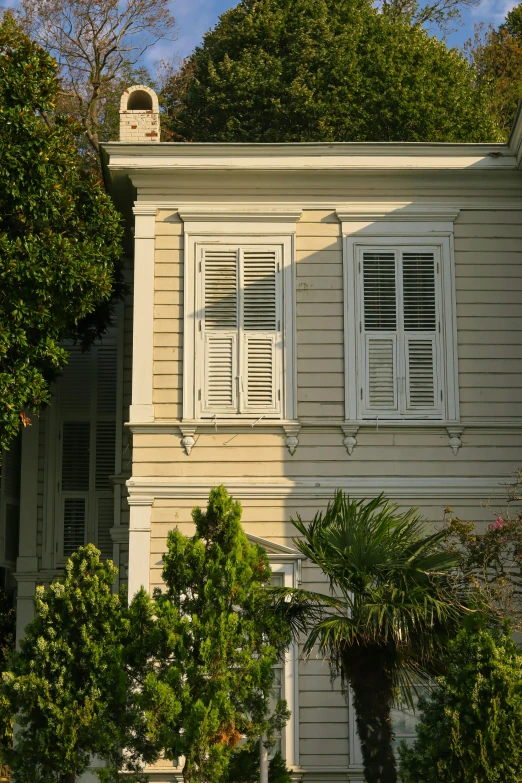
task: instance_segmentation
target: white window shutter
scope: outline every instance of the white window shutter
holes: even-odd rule
[[[220,335],[205,332],[205,356],[204,363],[205,381],[204,408],[209,412],[236,414],[237,410],[237,334],[224,334]]]
[[[203,296],[204,315],[202,332],[204,343],[203,372],[203,394],[202,407],[204,412],[210,413],[235,414],[237,411],[238,351],[238,272],[239,262],[237,249],[204,248],[202,254]]]
[[[360,271],[362,295],[360,332],[362,339],[362,350],[363,366],[360,371],[361,397],[363,404],[363,414],[372,417],[397,415],[399,410],[398,391],[398,361],[397,348],[398,326],[397,267],[396,253],[392,251],[364,251],[362,258],[362,267]]]
[[[242,320],[243,364],[241,391],[241,408],[243,412],[260,413],[277,413],[280,409],[280,391],[276,382],[279,377],[278,368],[278,350],[281,344],[279,303],[278,256],[276,248],[260,248],[243,249],[241,259]]]
[[[397,376],[396,372],[397,360],[397,343],[395,335],[380,337],[366,334],[366,410],[393,412],[398,411]]]
[[[442,408],[438,368],[439,340],[440,336],[438,318],[437,295],[437,270],[434,252],[402,252],[403,313],[404,347],[406,380],[405,391],[405,412],[426,415],[441,413]]]

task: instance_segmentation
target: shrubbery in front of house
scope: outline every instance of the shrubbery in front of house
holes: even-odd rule
[[[402,783],[519,783],[522,779],[522,653],[512,639],[508,630],[493,632],[483,628],[473,630],[463,629],[449,647],[447,672],[429,696],[420,700],[421,717],[417,729],[417,738],[411,749],[402,744],[400,750]]]

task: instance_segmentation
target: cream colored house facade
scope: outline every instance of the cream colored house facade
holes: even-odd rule
[[[504,480],[522,461],[522,121],[520,117],[508,144],[186,144],[125,141],[105,144],[106,172],[114,198],[134,235],[127,270],[130,291],[112,334],[87,358],[75,352],[58,385],[53,405],[23,433],[21,452],[20,540],[18,558],[4,561],[17,580],[19,634],[30,617],[35,583],[49,580],[78,543],[93,539],[117,564],[132,593],[144,584],[150,590],[161,583],[161,563],[168,531],[176,526],[189,533],[191,508],[205,503],[210,488],[221,482],[242,502],[245,532],[265,545],[280,582],[312,586],[319,577],[292,548],[292,514],[308,519],[340,488],[359,498],[383,493],[403,506],[418,505],[429,520],[439,522],[447,505],[464,518],[488,519],[482,503],[490,498],[501,504]],[[322,661],[302,662],[292,649],[281,672],[281,688],[293,715],[280,741],[288,764],[309,783],[361,780],[361,760],[351,711]],[[157,783],[179,780],[172,766],[158,766],[150,776]],[[396,714],[397,735],[412,733],[410,717]],[[150,111],[136,99],[134,114]]]

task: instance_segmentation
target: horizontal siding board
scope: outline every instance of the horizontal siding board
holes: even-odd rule
[[[298,358],[297,363],[297,369],[300,376],[300,382],[304,385],[308,385],[305,379],[304,373],[311,373],[315,379],[318,373],[322,375],[327,383],[330,378],[334,379],[334,373],[343,373],[344,367],[344,361],[340,358]]]
[[[296,251],[325,250],[333,250],[342,251],[342,240],[341,236],[335,237],[324,237],[302,236],[296,235]]]
[[[341,225],[339,222],[335,223],[329,222],[320,223],[304,222],[298,222],[296,226],[296,235],[298,239],[305,237],[341,237]]]
[[[465,305],[472,305],[476,307],[484,305],[516,305],[520,306],[522,296],[519,290],[511,290],[506,283],[504,290],[482,289],[471,289],[459,290],[457,294],[457,307]]]
[[[460,225],[471,224],[476,224],[481,225],[488,224],[492,226],[497,226],[513,224],[522,224],[522,210],[471,210],[463,208],[459,214],[455,223],[456,230],[460,230]]]
[[[505,252],[520,252],[522,249],[522,240],[503,236],[491,237],[491,232],[488,237],[472,238],[460,238],[456,233],[455,238],[455,253],[464,252],[475,252],[484,254],[488,252],[495,255]]]
[[[522,327],[522,317],[500,317],[487,319],[478,315],[474,317],[472,316],[466,317],[462,316],[457,319],[457,325],[464,330],[473,330],[483,328],[486,322],[490,331],[498,332],[511,331],[520,334]]]
[[[342,358],[344,354],[342,343],[332,343],[323,345],[317,344],[308,344],[303,342],[299,342],[297,348],[297,355],[298,359],[311,359]]]
[[[294,479],[315,477],[318,473],[327,475],[332,478],[346,477],[347,465],[344,460],[326,462],[319,470],[316,462],[295,462],[288,460],[285,453],[283,461],[272,457],[267,461],[253,460],[248,462],[243,459],[228,462],[224,461],[219,464],[191,459],[197,450],[196,446],[192,452],[190,460],[168,464],[157,462],[135,464],[135,476],[151,477],[183,476],[220,482],[239,475],[245,478],[265,478],[269,475]],[[455,474],[455,461],[460,461],[460,477],[489,478],[494,470],[495,474],[500,477],[510,475],[514,466],[513,459],[504,459],[505,455],[502,449],[493,470],[491,460],[467,462],[460,450],[455,459],[442,461],[420,459],[415,461],[409,454],[403,461],[397,458],[381,463],[373,459],[366,461],[359,460],[350,462],[350,476],[375,477],[379,470],[389,477],[405,477],[409,476],[441,478],[453,478]],[[489,404],[484,407],[484,415],[494,417],[490,410],[494,405]],[[497,415],[501,418],[505,417],[505,406],[499,405]],[[522,403],[518,408],[518,416],[522,416]]]
[[[343,292],[341,288],[335,289],[304,289],[297,286],[296,295],[296,301],[298,305],[301,303],[343,303]]]
[[[297,290],[307,290],[311,289],[316,290],[328,290],[330,289],[339,290],[341,285],[342,278],[342,274],[340,271],[338,276],[330,276],[322,275],[319,277],[310,275],[308,269],[303,268],[299,269],[298,267],[297,284]]]
[[[342,280],[342,275],[343,273],[341,264],[324,263],[324,264],[309,263],[305,264],[297,264],[297,274],[298,282],[301,282],[300,277],[316,277],[320,278],[327,277],[336,277]],[[338,287],[342,284],[338,283]]]
[[[456,264],[455,269],[455,274],[457,278],[462,277],[469,277],[474,278],[482,276],[485,277],[491,277],[491,257],[489,264],[464,263],[459,260]],[[522,277],[522,265],[515,262],[511,264],[503,263],[496,263],[494,268],[498,278],[518,278]]]
[[[297,340],[298,344],[313,345],[343,344],[343,332],[338,328],[331,331],[317,328],[315,329],[300,329],[297,333]]]
[[[178,250],[183,248],[183,236],[166,236],[160,235],[156,237],[155,242],[155,246],[156,252],[159,250]]]
[[[297,318],[309,316],[314,317],[328,318],[335,316],[343,318],[344,309],[342,303],[304,303],[298,302],[296,308]]]
[[[349,457],[339,436],[337,445],[307,447],[301,443],[296,454],[292,459],[281,436],[279,443],[265,446],[260,445],[250,448],[244,445],[234,446],[238,438],[231,439],[231,435],[226,439],[232,441],[225,448],[220,444],[213,447],[202,445],[200,438],[190,457],[190,465],[208,462],[226,464],[249,464],[259,462],[269,464],[272,459],[275,464],[287,461],[297,468],[307,471],[320,463],[331,463],[331,470],[342,476],[344,469],[341,464],[337,468],[334,463],[353,463],[354,471],[366,470],[366,466],[372,463],[376,466],[388,463],[403,463],[415,459],[426,464],[430,463],[451,468],[456,462],[481,465],[498,459],[511,464],[521,457],[522,437],[518,444],[510,447],[504,446],[499,447],[495,446],[474,448],[467,445],[465,432],[463,438],[463,446],[455,457],[448,445],[447,439],[438,446],[380,446],[376,452],[376,446],[357,443],[357,460]],[[180,460],[185,463],[184,455],[179,442],[171,448],[164,447],[142,448],[135,449],[134,459],[136,464],[158,465],[167,462],[172,463]],[[325,467],[321,464],[320,475],[324,473]]]
[[[300,735],[301,739],[341,739],[347,741],[349,728],[347,722],[343,721],[338,723],[329,722],[325,723],[314,721],[314,723],[304,723],[300,728]]]

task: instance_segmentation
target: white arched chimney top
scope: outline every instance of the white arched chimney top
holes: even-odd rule
[[[160,128],[159,107],[157,95],[150,87],[143,85],[136,85],[126,89],[121,97],[120,106],[120,141],[127,142],[160,142]]]

